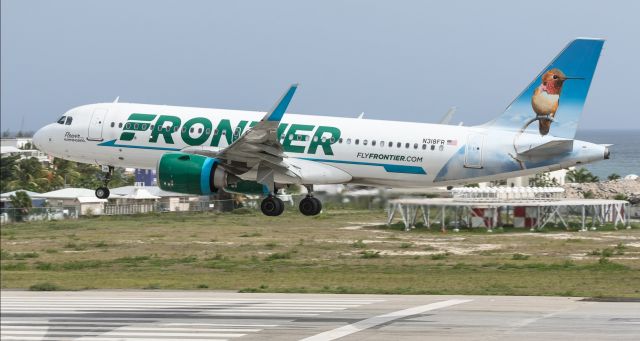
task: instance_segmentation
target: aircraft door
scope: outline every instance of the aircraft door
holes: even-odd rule
[[[89,125],[88,132],[88,140],[100,141],[103,140],[102,134],[103,132],[103,126],[108,110],[107,108],[96,108],[93,112]]]
[[[465,154],[465,161],[464,166],[468,168],[482,168],[482,151],[483,145],[484,135],[480,134],[470,134],[467,139],[467,142]]]

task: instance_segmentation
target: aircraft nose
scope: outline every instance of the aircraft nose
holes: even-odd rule
[[[32,141],[35,147],[41,150],[43,150],[43,148],[46,144],[46,127],[44,127],[35,132],[33,136]]]

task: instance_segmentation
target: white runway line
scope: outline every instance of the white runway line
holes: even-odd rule
[[[330,341],[367,329],[398,319],[426,312],[472,301],[473,300],[453,299],[451,300],[443,301],[416,307],[411,308],[369,318],[358,322],[318,334],[301,340],[302,341]]]
[[[318,299],[300,298],[284,299],[254,298],[232,299],[181,297],[139,297],[133,298],[111,297],[80,297],[64,294],[59,296],[48,296],[37,297],[25,296],[1,297],[0,306],[3,316],[0,322],[0,339],[5,340],[56,340],[72,338],[76,340],[197,340],[224,340],[233,339],[253,333],[258,333],[266,328],[275,328],[280,324],[266,324],[263,322],[280,322],[297,318],[310,317],[386,301],[379,299]],[[209,316],[231,320],[237,317],[246,318],[246,324],[228,323],[206,323]],[[188,315],[190,319],[183,319],[175,316]],[[6,317],[11,314],[18,314],[14,317]]]

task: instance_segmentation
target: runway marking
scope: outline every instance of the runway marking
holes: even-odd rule
[[[415,307],[406,309],[377,316],[370,318],[348,325],[324,332],[301,340],[302,341],[328,341],[337,339],[354,333],[374,327],[378,325],[402,318],[426,312],[472,301],[473,300],[455,299],[443,301]]]
[[[47,295],[42,297],[1,295],[0,310],[2,318],[0,322],[0,339],[41,340],[57,340],[64,339],[87,340],[189,340],[233,340],[252,333],[258,333],[267,328],[276,328],[283,323],[288,323],[297,318],[307,318],[386,301],[382,299],[351,299],[267,298],[222,299],[214,297],[140,297],[136,298],[106,297],[79,297],[65,293],[58,296]],[[233,323],[233,319],[244,319],[246,324]],[[220,323],[207,323],[212,319],[221,319]]]

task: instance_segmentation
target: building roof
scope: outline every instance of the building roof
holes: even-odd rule
[[[19,153],[23,152],[19,149],[13,146],[0,146],[0,154]]]
[[[106,199],[100,199],[96,197],[95,198],[95,195],[91,197],[77,197],[76,200],[80,203],[105,203],[109,201]]]
[[[135,192],[136,189],[144,189],[148,193],[153,196],[161,197],[188,197],[196,195],[185,194],[173,192],[165,191],[161,189],[157,186],[146,186],[142,187],[138,186],[125,186],[121,187],[110,189],[111,194],[116,194],[121,196],[126,195],[130,195]]]
[[[125,194],[115,193],[115,195],[118,195],[118,198],[131,199],[137,200],[148,199],[159,199],[162,197],[154,195],[153,195],[144,187],[136,187],[132,192]]]
[[[65,188],[58,190],[49,192],[35,195],[32,197],[51,199],[75,199],[81,197],[95,197],[95,191],[91,189],[79,188]]]
[[[5,199],[5,198],[8,199],[11,195],[15,195],[16,192],[26,192],[28,196],[33,198],[34,195],[39,195],[40,193],[24,190],[15,190],[17,191],[13,191],[0,194],[0,198]]]

